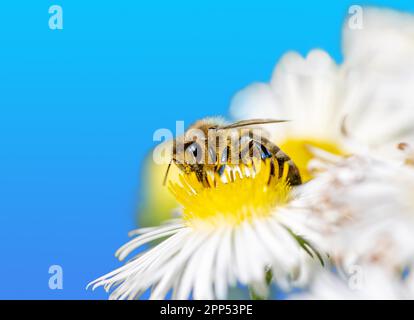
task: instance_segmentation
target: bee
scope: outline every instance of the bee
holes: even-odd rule
[[[168,175],[170,168],[173,163],[183,172],[187,174],[194,173],[199,181],[206,187],[211,187],[207,178],[207,174],[210,173],[222,175],[228,166],[236,166],[249,161],[254,157],[261,160],[270,159],[271,168],[270,175],[275,176],[282,177],[286,166],[288,171],[286,177],[290,185],[294,186],[302,183],[300,173],[294,162],[276,145],[266,138],[263,130],[259,128],[254,128],[251,126],[285,122],[287,120],[261,119],[244,120],[229,124],[225,123],[221,118],[207,118],[196,122],[186,131],[185,135],[177,138],[173,141],[173,148],[172,157],[166,171],[163,184],[166,184]],[[277,172],[275,166],[279,167]]]

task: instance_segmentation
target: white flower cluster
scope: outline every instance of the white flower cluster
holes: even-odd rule
[[[363,27],[359,30],[351,30],[345,22],[343,33],[344,63],[338,66],[324,51],[312,51],[305,59],[295,53],[289,53],[283,57],[275,69],[270,83],[253,84],[240,92],[234,98],[231,109],[235,119],[262,117],[272,117],[292,120],[287,126],[275,128],[272,132],[275,140],[287,145],[292,141],[303,140],[313,157],[306,165],[313,178],[298,190],[302,208],[300,223],[291,223],[296,233],[304,235],[330,256],[332,267],[319,270],[312,275],[307,292],[294,298],[340,299],[414,299],[414,130],[414,16],[384,9],[365,8]],[[319,140],[331,142],[344,152],[340,155],[327,152],[325,147],[311,142]],[[297,213],[290,218],[299,221]]]
[[[150,298],[203,299],[227,298],[230,286],[249,286],[255,295],[266,297],[271,280],[286,291],[293,286],[301,286],[303,293],[292,297],[303,299],[414,299],[414,177],[414,16],[384,9],[365,8],[362,28],[350,29],[345,22],[343,34],[344,62],[339,66],[322,50],[314,50],[305,59],[295,53],[286,54],[277,65],[270,82],[253,84],[236,95],[230,109],[235,120],[265,118],[286,119],[291,121],[273,126],[270,132],[273,141],[297,164],[305,183],[294,188],[282,181],[270,180],[266,171],[238,179],[233,171],[228,177],[229,183],[219,183],[218,188],[204,188],[189,176],[181,177],[181,185],[170,186],[176,198],[182,205],[182,215],[164,226],[136,230],[131,234],[136,237],[118,251],[117,256],[122,261],[136,249],[154,241],[160,241],[148,250],[144,250],[120,268],[93,281],[93,287],[102,286],[107,290],[113,289],[111,299],[136,299],[150,290]],[[276,170],[267,163],[264,170]],[[245,167],[247,173],[255,168]]]

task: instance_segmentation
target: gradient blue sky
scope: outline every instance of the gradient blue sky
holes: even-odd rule
[[[284,1],[147,1],[38,1],[1,1],[0,8],[0,271],[1,276],[0,299],[102,299],[107,297],[103,290],[85,291],[87,282],[120,265],[113,256],[114,250],[127,240],[127,232],[135,227],[135,213],[139,198],[141,165],[145,155],[154,145],[151,134],[160,127],[175,129],[175,120],[191,121],[207,115],[227,114],[230,99],[236,91],[254,81],[267,81],[280,54],[293,49],[303,54],[315,47],[323,48],[340,62],[340,29],[348,8],[351,4],[377,4],[414,12],[413,1]],[[51,31],[48,27],[48,7],[54,4],[62,5],[64,13],[64,30]],[[64,290],[49,290],[48,285],[48,269],[51,264],[62,265],[64,273]]]

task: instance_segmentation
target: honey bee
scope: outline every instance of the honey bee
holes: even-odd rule
[[[219,118],[207,118],[196,122],[186,131],[184,136],[176,138],[173,142],[173,153],[164,178],[164,185],[166,184],[168,175],[170,168],[173,163],[183,172],[187,174],[194,172],[198,180],[206,187],[211,187],[207,178],[207,174],[210,173],[222,175],[227,166],[235,166],[249,161],[254,157],[261,160],[270,159],[271,167],[270,175],[275,176],[282,177],[286,166],[288,171],[285,179],[293,186],[301,184],[302,182],[299,170],[293,161],[276,145],[266,138],[263,130],[259,128],[254,128],[251,126],[266,124],[286,122],[286,120],[262,119],[243,120],[231,124],[227,124]],[[276,172],[275,165],[279,166]]]

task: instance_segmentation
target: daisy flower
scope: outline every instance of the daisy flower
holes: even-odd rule
[[[343,159],[332,165],[327,164],[323,173],[317,174],[316,178],[307,183],[303,188],[301,198],[302,205],[312,214],[303,212],[307,217],[300,218],[307,223],[296,224],[294,231],[304,233],[311,239],[320,243],[324,250],[328,252],[339,267],[346,273],[355,266],[361,266],[374,264],[386,270],[400,274],[405,268],[413,266],[414,258],[414,204],[413,198],[414,190],[414,170],[412,166],[402,165],[394,161],[390,161],[368,155],[361,155]]]
[[[323,50],[313,50],[305,58],[294,52],[285,54],[276,66],[269,83],[255,83],[236,94],[232,101],[231,112],[235,119],[264,118],[274,118],[291,120],[286,124],[275,126],[272,130],[273,141],[290,156],[300,169],[304,181],[310,180],[312,175],[308,170],[308,163],[314,156],[309,147],[316,147],[338,155],[345,155],[360,152],[360,146],[389,156],[397,143],[414,141],[414,92],[411,87],[414,80],[414,63],[412,58],[414,54],[414,16],[384,9],[364,8],[363,12],[362,29],[353,29],[345,22],[343,30],[343,43],[344,61],[340,66]]]
[[[310,167],[315,167],[323,173],[316,173],[314,178],[298,190],[302,199],[301,203],[308,209],[302,213],[309,218],[300,218],[306,223],[297,224],[294,232],[304,232],[313,241],[320,243],[320,248],[329,253],[331,260],[336,267],[336,274],[329,272],[316,272],[313,278],[308,292],[295,297],[299,299],[414,299],[414,233],[414,167],[368,154],[344,158],[316,159],[312,160]],[[399,147],[405,151],[410,147],[405,145]],[[324,166],[322,171],[319,166]]]
[[[170,189],[182,207],[182,217],[159,227],[139,229],[130,234],[136,237],[120,248],[115,255],[122,261],[139,247],[154,241],[160,241],[157,245],[141,252],[118,269],[103,276],[91,283],[92,287],[103,286],[107,291],[114,288],[109,298],[116,299],[135,299],[151,288],[151,299],[162,299],[171,294],[172,299],[223,299],[227,297],[228,288],[238,284],[250,286],[259,297],[267,294],[269,275],[273,275],[273,279],[280,287],[287,288],[294,283],[301,283],[306,280],[308,266],[312,265],[312,261],[323,260],[314,245],[299,234],[293,233],[290,224],[284,220],[286,216],[295,215],[295,208],[300,206],[300,199],[296,198],[295,192],[286,181],[286,177],[278,178],[270,174],[272,169],[268,160],[259,163],[242,164],[225,172],[223,176],[209,175],[209,184],[214,187],[207,188],[201,184],[194,174],[181,174],[178,182],[170,182]]]

